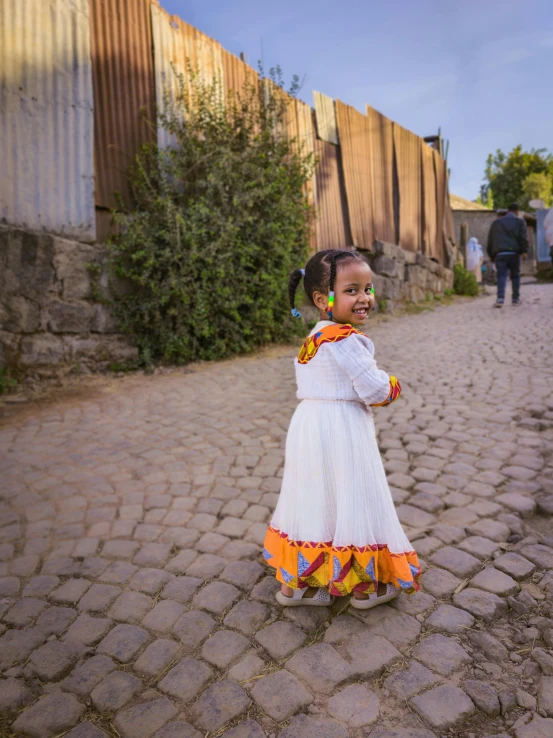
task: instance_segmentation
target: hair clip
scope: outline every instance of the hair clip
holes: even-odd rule
[[[301,313],[295,308],[294,307],[291,311],[292,316],[296,318],[300,318],[301,317]]]
[[[329,294],[327,309],[329,320],[333,320],[333,312],[334,300],[335,294],[334,296],[334,291],[330,291]]]

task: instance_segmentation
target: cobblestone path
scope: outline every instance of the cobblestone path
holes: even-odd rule
[[[295,404],[291,349],[168,375],[123,379],[117,392],[64,401],[7,421],[0,427],[1,464],[0,561],[0,736],[160,738],[427,738],[443,736],[541,738],[553,736],[553,527],[553,379],[553,298],[551,286],[525,286],[523,307],[492,310],[492,297],[370,326],[380,365],[401,377],[405,394],[394,406],[376,411],[380,444],[398,512],[423,561],[423,592],[361,615],[339,600],[332,609],[282,609],[274,603],[275,582],[259,556],[266,525],[277,500],[287,425]]]

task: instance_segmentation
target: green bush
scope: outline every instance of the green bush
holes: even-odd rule
[[[117,235],[109,241],[110,272],[130,288],[115,293],[114,310],[121,329],[135,336],[145,364],[159,358],[177,363],[216,359],[251,350],[267,342],[286,340],[304,326],[290,317],[286,284],[291,270],[305,263],[312,215],[305,192],[314,168],[313,156],[282,134],[286,109],[279,70],[257,85],[246,85],[239,94],[223,96],[219,80],[205,85],[190,66],[187,78],[178,75],[179,90],[173,101],[167,94],[159,122],[173,143],[167,149],[147,145],[140,153],[129,177],[136,207],[130,212],[115,213]]]
[[[16,380],[10,377],[6,369],[2,368],[0,370],[0,395],[7,393],[12,389],[18,384]]]
[[[553,268],[542,270],[537,271],[536,276],[537,281],[544,281],[546,282],[553,281]]]
[[[453,269],[454,275],[454,281],[453,290],[455,294],[466,296],[477,296],[479,293],[479,287],[475,275],[460,264],[456,264]]]

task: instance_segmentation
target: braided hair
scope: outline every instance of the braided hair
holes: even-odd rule
[[[316,291],[329,294],[329,316],[332,320],[332,306],[337,267],[337,261],[343,262],[351,260],[357,260],[364,261],[363,257],[357,251],[349,250],[330,249],[318,252],[309,259],[304,270],[296,268],[290,275],[288,287],[289,300],[292,313],[295,317],[300,317],[300,313],[295,307],[295,296],[300,280],[304,277],[304,289],[307,296],[314,306],[313,295]]]
[[[288,286],[288,292],[291,312],[294,317],[301,317],[301,313],[295,308],[295,294],[301,280],[305,273],[305,269],[300,269],[298,268],[293,271],[290,276]]]

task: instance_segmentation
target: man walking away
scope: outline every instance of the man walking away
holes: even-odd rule
[[[494,307],[500,308],[505,304],[505,292],[508,272],[510,274],[512,286],[512,305],[520,305],[520,258],[526,259],[528,249],[527,228],[524,219],[520,217],[520,206],[515,203],[510,206],[507,213],[493,222],[488,235],[487,252],[491,260],[495,263],[497,272],[497,299]]]

